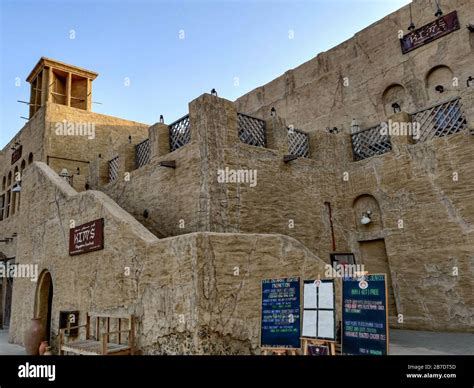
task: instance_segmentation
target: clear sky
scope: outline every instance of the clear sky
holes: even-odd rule
[[[189,101],[216,87],[219,96],[232,100],[267,82],[351,37],[358,31],[410,2],[410,0],[329,0],[295,1],[228,0],[214,1],[160,1],[64,0],[48,1],[0,0],[0,45],[1,53],[0,74],[0,149],[26,124],[19,116],[28,116],[28,106],[16,101],[29,99],[29,86],[25,78],[42,55],[98,72],[100,76],[93,82],[93,100],[103,104],[93,104],[93,111],[150,124],[157,122],[161,113],[165,116],[165,122],[169,123],[187,113]],[[17,76],[21,81],[18,87]]]

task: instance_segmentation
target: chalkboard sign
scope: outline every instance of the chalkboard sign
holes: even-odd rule
[[[387,303],[386,280],[385,274],[374,274],[353,278],[343,279],[342,344],[342,353],[349,355],[388,355]]]
[[[271,279],[262,281],[262,302],[261,325],[261,347],[300,348],[300,278],[285,278],[283,279]]]

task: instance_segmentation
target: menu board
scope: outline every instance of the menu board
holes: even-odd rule
[[[388,355],[388,349],[387,306],[386,279],[385,274],[367,275],[356,278],[343,279],[342,343],[342,353],[348,355]]]
[[[300,348],[300,278],[284,278],[282,279],[271,279],[262,281],[262,303],[261,326],[261,347],[271,347]]]
[[[308,280],[304,282],[303,317],[303,331],[302,336],[306,338],[314,338],[331,340],[335,340],[336,333],[335,300],[334,283],[333,279],[326,279],[322,280]]]

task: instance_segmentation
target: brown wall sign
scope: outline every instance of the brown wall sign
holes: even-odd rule
[[[457,13],[457,11],[453,11],[445,16],[443,16],[428,24],[405,35],[401,40],[402,53],[405,54],[415,49],[433,41],[454,31],[460,29],[460,25]]]
[[[11,159],[11,163],[12,165],[21,158],[22,154],[22,146],[21,144],[18,148],[13,151]]]
[[[104,249],[104,219],[101,218],[76,227],[71,229],[70,228],[69,251],[69,255],[76,255],[93,251]]]

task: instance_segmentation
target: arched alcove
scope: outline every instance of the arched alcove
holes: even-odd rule
[[[450,67],[443,65],[439,65],[429,70],[425,78],[425,85],[428,92],[428,98],[432,101],[440,100],[448,98],[453,94],[455,86],[453,85],[454,81],[454,74]]]
[[[35,317],[40,318],[44,332],[42,338],[46,340],[51,344],[51,317],[52,313],[53,293],[53,282],[51,274],[48,270],[43,270],[38,279],[35,298]]]
[[[369,194],[364,194],[359,196],[354,200],[353,205],[353,209],[356,225],[357,230],[364,232],[371,231],[369,232],[381,231],[383,228],[383,223],[382,216],[379,204],[375,197]],[[371,212],[368,215],[371,221],[367,224],[363,224],[361,221],[363,216],[368,214],[366,213]]]
[[[385,114],[387,117],[392,115],[397,112],[394,111],[394,104],[396,104],[400,107],[401,111],[407,111],[409,106],[408,96],[405,87],[400,84],[392,84],[385,89],[382,95],[382,100]]]

